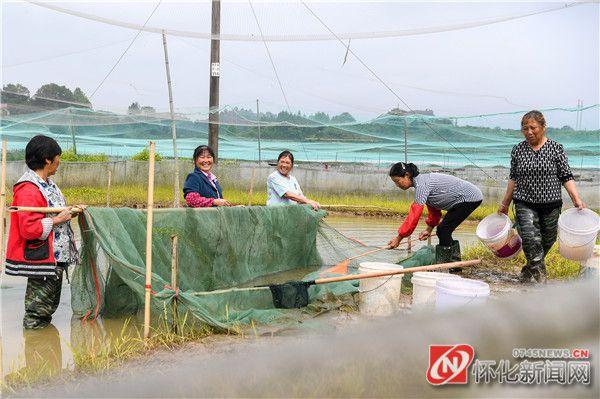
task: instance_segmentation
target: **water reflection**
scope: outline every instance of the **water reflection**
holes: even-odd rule
[[[52,377],[62,371],[62,358],[61,339],[59,331],[53,324],[49,324],[48,326],[42,329],[23,329],[24,348],[25,360],[25,366],[17,370],[12,372],[6,376],[6,382],[8,383],[35,378]]]

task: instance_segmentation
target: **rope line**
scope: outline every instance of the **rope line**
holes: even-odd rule
[[[410,111],[414,113],[414,110],[407,104],[405,100],[398,95],[389,85],[354,52],[351,48],[346,46],[341,38],[337,36],[333,30],[306,4],[304,0],[300,0],[300,1],[310,13],[337,39],[340,44],[344,46],[347,50],[349,52],[391,93]],[[423,118],[420,118],[425,125],[433,132],[451,146],[455,150],[487,176],[489,178],[496,181],[497,179],[493,177],[477,164],[468,156],[464,153],[451,142],[433,128],[430,123]]]
[[[276,77],[277,81],[285,102],[289,113],[292,115],[291,107],[290,106],[276,67],[268,46],[266,41],[263,39],[263,43],[269,58],[272,67]],[[261,38],[265,38],[263,32],[251,0],[248,0],[251,9],[256,23],[260,33]],[[311,160],[309,159],[308,153],[302,141],[300,141],[301,146],[305,154],[307,161]]]
[[[326,41],[335,40],[330,35],[310,34],[267,35],[262,38],[258,38],[251,34],[223,34],[213,35],[209,33],[168,29],[164,27],[154,27],[142,26],[135,24],[60,7],[54,4],[31,0],[24,0],[29,3],[55,11],[85,19],[125,28],[153,33],[162,34],[163,29],[168,36],[176,36],[210,40],[233,41],[293,41],[297,42],[316,41]],[[339,36],[345,39],[370,39],[404,37],[446,32],[469,29],[510,21],[561,10],[589,3],[594,3],[596,0],[584,0],[544,9],[506,16],[493,17],[475,21],[421,28],[400,30],[341,33]]]
[[[292,113],[288,100],[281,81],[276,67],[268,46],[266,41],[264,39],[264,35],[260,24],[254,8],[252,4],[251,0],[248,0],[251,9],[260,34],[261,38],[269,59],[278,83],[280,89],[287,107],[288,112]]]

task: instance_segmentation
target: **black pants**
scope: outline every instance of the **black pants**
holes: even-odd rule
[[[439,245],[444,246],[451,246],[453,241],[452,234],[455,229],[483,202],[481,200],[476,202],[467,202],[461,203],[448,210],[442,221],[437,227],[437,234],[439,241]]]

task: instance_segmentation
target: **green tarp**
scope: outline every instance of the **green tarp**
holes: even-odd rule
[[[153,314],[170,316],[171,303],[177,296],[180,314],[188,312],[204,323],[217,328],[229,328],[239,323],[253,322],[260,324],[289,321],[343,304],[354,306],[352,294],[357,293],[357,282],[344,282],[317,286],[310,289],[310,306],[300,312],[273,308],[271,293],[268,288],[255,286],[314,277],[321,267],[331,265],[357,253],[364,252],[370,247],[360,246],[325,224],[321,219],[326,215],[323,211],[316,212],[307,206],[283,206],[278,207],[245,207],[198,209],[160,209],[154,211],[152,242],[152,300]],[[80,220],[82,239],[82,264],[75,270],[72,287],[72,308],[77,317],[92,317],[98,314],[109,317],[137,313],[143,308],[145,279],[146,211],[126,208],[88,208]],[[179,289],[177,294],[171,286],[172,238],[177,235],[178,283]],[[431,250],[419,252],[407,261],[419,264],[431,264]],[[397,262],[400,257],[397,253],[389,253],[384,260]]]

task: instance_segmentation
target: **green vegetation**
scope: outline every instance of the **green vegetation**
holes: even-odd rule
[[[24,149],[21,149],[17,150],[11,150],[7,151],[6,161],[17,161],[21,160],[21,161],[25,159],[25,151]]]
[[[482,259],[483,263],[480,267],[497,269],[505,273],[518,274],[522,266],[526,264],[526,260],[522,250],[518,255],[511,259],[505,260],[498,258],[488,249],[482,243],[477,245],[465,248],[463,251],[463,260],[478,259]],[[545,261],[548,279],[568,279],[577,277],[579,274],[580,267],[578,262],[565,259],[558,252],[556,243],[546,257]]]
[[[318,202],[328,211],[378,216],[385,215],[389,216],[406,215],[413,201],[401,200],[394,198],[386,198],[378,195],[358,194],[348,195],[316,193],[308,196]],[[140,208],[146,206],[147,196],[147,187],[142,185],[116,185],[111,187],[110,198],[110,205],[116,207],[127,207]],[[69,204],[83,204],[91,206],[106,206],[107,188],[91,187],[67,187],[61,189],[66,197]],[[247,191],[232,189],[224,189],[224,197],[234,204],[241,205],[266,205],[267,193],[263,190],[252,193],[252,199]],[[173,202],[173,187],[164,185],[155,186],[154,193],[154,203],[156,207],[171,207]],[[497,204],[483,204],[470,215],[468,220],[478,221],[490,214],[497,211]],[[184,204],[183,193],[179,199]],[[10,191],[8,201],[12,200]]]
[[[148,148],[143,148],[141,151],[133,155],[131,159],[133,160],[140,161],[148,161],[150,157],[149,150]],[[164,158],[157,152],[155,152],[155,161],[160,161]]]
[[[94,154],[76,154],[72,148],[62,152],[61,157],[61,162],[108,162],[108,155],[100,153]]]

